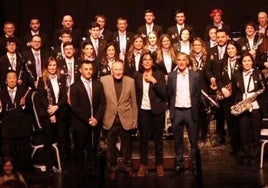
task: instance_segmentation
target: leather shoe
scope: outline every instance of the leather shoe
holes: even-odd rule
[[[174,174],[179,175],[180,174],[184,174],[185,170],[184,166],[176,166],[174,172]]]

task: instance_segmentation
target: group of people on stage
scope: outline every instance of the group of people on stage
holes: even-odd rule
[[[107,160],[110,180],[116,178],[118,167],[118,149],[117,144],[120,139],[120,152],[123,157],[123,170],[131,177],[145,177],[148,172],[148,141],[153,140],[155,144],[155,159],[157,176],[164,177],[163,154],[163,135],[165,128],[166,110],[170,111],[171,129],[175,143],[175,174],[184,173],[185,169],[183,158],[183,134],[185,125],[189,136],[191,156],[191,171],[195,177],[197,173],[196,156],[198,152],[198,140],[206,141],[210,119],[209,109],[211,105],[215,112],[217,139],[215,146],[225,144],[226,132],[224,126],[226,122],[232,150],[231,154],[240,155],[242,166],[257,171],[261,120],[267,111],[265,107],[268,65],[268,39],[267,14],[260,11],[258,15],[259,27],[250,21],[245,24],[245,36],[234,42],[229,36],[231,28],[222,21],[223,13],[221,9],[214,9],[211,13],[212,24],[207,26],[204,38],[196,36],[193,27],[185,22],[187,17],[182,9],[175,12],[176,25],[168,28],[166,34],[161,26],[154,23],[154,11],[146,10],[144,14],[145,24],[138,28],[136,34],[128,31],[127,19],[121,17],[117,19],[117,31],[112,32],[105,27],[106,16],[97,15],[95,21],[90,24],[87,37],[82,37],[81,32],[73,27],[74,23],[71,15],[65,15],[62,20],[62,27],[54,32],[53,41],[49,41],[45,34],[40,29],[40,22],[38,18],[31,19],[29,23],[30,31],[21,38],[14,36],[15,27],[12,22],[5,22],[4,27],[5,36],[0,39],[0,77],[1,153],[3,157],[14,157],[20,168],[27,168],[31,163],[31,134],[33,129],[42,129],[46,170],[53,173],[53,143],[57,141],[63,165],[73,158],[79,172],[88,174],[94,178],[97,174],[97,157],[100,139],[107,143]],[[141,164],[138,172],[134,173],[131,167],[131,132],[134,128],[139,130]],[[73,153],[70,147],[73,143]],[[47,47],[53,44],[52,48]]]

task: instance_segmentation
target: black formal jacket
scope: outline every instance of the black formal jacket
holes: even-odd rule
[[[132,77],[133,77],[133,74],[137,71],[135,70],[140,70],[140,64],[139,66],[138,64],[139,67],[136,67],[135,57],[134,53],[132,57],[130,61],[130,63],[127,58],[125,58],[124,67],[124,71],[125,75]]]
[[[60,75],[61,73],[62,77],[63,75],[66,81],[68,74],[68,67],[65,59],[62,59],[59,63]],[[73,69],[74,83],[78,78],[79,80],[80,75],[79,68],[79,62],[78,58],[74,58],[74,71]]]
[[[103,39],[108,43],[112,41],[113,34],[112,31],[111,31],[108,29],[104,28],[104,29],[101,36],[99,37],[102,39]]]
[[[56,120],[58,118],[62,120],[63,119],[65,118],[65,114],[63,114],[64,110],[63,110],[67,103],[67,98],[66,83],[65,78],[62,77],[58,78],[59,92],[58,101],[56,104],[56,100],[50,80],[47,81],[47,84],[49,91],[46,90],[45,87],[42,77],[39,80],[38,85],[37,92],[38,90],[39,101],[35,104],[39,110],[39,115],[38,115],[40,119],[46,121],[50,116],[48,112],[47,111],[49,104],[48,97],[51,96],[52,101],[52,105],[58,105],[59,108],[58,109],[55,113],[56,117]]]
[[[191,109],[193,120],[196,121],[198,120],[198,110],[201,103],[201,91],[199,74],[198,73],[191,70],[189,70],[189,77],[190,91],[191,105]],[[170,116],[173,121],[175,117],[175,101],[176,97],[177,81],[177,75],[178,75],[177,71],[172,71],[174,72],[169,73],[168,80],[168,86],[167,84],[168,92],[168,99],[170,112]]]
[[[11,71],[12,70],[11,63],[6,53],[5,55],[0,58],[0,72],[1,86],[3,89],[6,85],[5,83],[6,81],[6,76],[7,72]],[[23,81],[23,86],[27,86],[24,84],[26,84],[27,76],[24,65],[25,63],[24,58],[18,53],[16,53],[16,72],[18,76],[19,79]]]
[[[89,124],[89,120],[91,117],[91,106],[87,93],[86,89],[83,82],[80,77],[75,83],[71,85],[70,92],[70,98],[71,106],[73,113],[72,129],[78,131],[86,131],[91,127]],[[99,81],[93,80],[92,83],[92,90],[93,112],[93,117],[97,119],[98,123],[100,123],[105,109],[106,103],[103,87],[101,83]]]
[[[137,34],[141,35],[144,39],[145,37],[146,39],[147,33],[146,25],[141,25],[143,26],[138,27],[137,32]],[[152,31],[154,31],[158,34],[159,38],[163,33],[163,30],[161,26],[154,23],[153,26]]]
[[[237,103],[243,99],[243,92],[244,94],[247,88],[244,87],[243,71],[237,71],[234,75],[232,88],[235,95],[235,103]],[[265,88],[264,79],[263,73],[259,70],[254,69],[252,73],[252,77],[254,84],[254,89],[251,91],[248,92],[255,92],[262,89],[267,90],[267,88]],[[264,95],[265,91],[260,95],[259,95],[257,99],[262,99]],[[261,105],[261,103],[259,100],[259,105]]]
[[[25,60],[25,69],[27,74],[26,74],[27,79],[27,83],[30,87],[34,88],[34,81],[38,80],[37,79],[37,77],[35,65],[35,57],[31,49],[29,50],[24,52],[22,55]],[[40,55],[41,59],[40,58],[41,63],[42,71],[45,65],[48,60],[49,56],[49,53],[45,50],[41,49],[40,51]]]
[[[227,57],[227,54],[225,50],[224,58],[221,60],[219,60],[219,57],[218,46],[214,46],[214,47],[209,49],[208,51],[207,60],[207,64],[206,64],[204,69],[205,73],[206,79],[210,82],[211,77],[216,77],[221,74],[221,70],[223,59]]]
[[[149,96],[150,100],[151,110],[153,114],[158,115],[165,112],[166,110],[167,95],[166,88],[165,80],[163,72],[156,70],[155,72],[154,70],[152,75],[157,81],[157,83],[153,85],[153,84],[150,83],[149,90]],[[139,110],[141,110],[141,106],[143,93],[143,73],[136,71],[138,72],[135,72],[133,77],[134,77],[136,88],[137,103],[138,105]]]
[[[172,42],[173,44],[179,42],[180,40],[180,33],[178,32],[177,25],[173,25],[175,26],[172,26],[167,29],[167,34],[172,38]],[[188,24],[185,24],[185,27],[189,28],[191,30],[192,36],[195,36],[194,31],[192,26]]]
[[[221,66],[218,68],[221,70],[217,71],[219,74],[220,75],[216,75],[216,79],[217,85],[219,90],[221,90],[221,88],[226,86],[226,85],[230,83],[232,84],[233,77],[235,73],[241,71],[241,59],[239,58],[237,58],[235,62],[234,69],[231,75],[231,80],[228,73],[228,58],[225,58],[222,62]]]
[[[119,55],[120,51],[120,42],[119,31],[117,31],[113,33],[112,41],[113,41],[116,47],[117,52]],[[126,31],[126,44],[125,53],[126,55],[128,50],[129,50],[134,34],[135,33],[129,32],[131,31]]]
[[[26,104],[24,110],[20,104],[20,100],[26,93],[26,89],[18,86],[16,91],[15,100],[14,104],[12,104],[7,87],[3,88],[0,93],[0,99],[2,103],[1,120],[2,118],[1,129],[1,136],[4,137],[8,137],[12,138],[25,136],[29,135],[32,127],[31,120],[31,107],[30,98],[31,94],[29,93],[26,97]]]
[[[250,47],[249,42],[247,38],[248,37],[244,37],[240,38],[237,42],[239,49],[239,51],[242,56],[247,53],[251,50]],[[262,39],[259,35],[255,35],[253,41],[253,45],[255,49],[256,50],[257,50],[260,43],[261,38]]]
[[[100,61],[103,56],[105,52],[105,50],[107,43],[104,39],[99,39],[98,42],[98,52],[95,54],[98,54],[96,58],[97,58],[98,61]],[[94,41],[91,40],[91,38],[86,39],[89,40],[94,46]]]
[[[200,63],[200,66],[198,67],[197,66],[198,64],[198,63],[195,57],[191,56],[190,57],[190,66],[192,70],[199,73],[201,88],[202,90],[207,91],[208,89],[209,83],[205,76],[205,71],[204,69],[207,62],[208,61],[206,61],[202,59]],[[197,68],[192,68],[194,67],[197,67]],[[195,69],[197,70],[194,70]]]

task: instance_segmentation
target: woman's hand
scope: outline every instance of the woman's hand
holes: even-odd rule
[[[53,115],[58,109],[58,105],[51,105],[53,106],[49,106],[47,110],[47,112],[50,114],[48,115]]]

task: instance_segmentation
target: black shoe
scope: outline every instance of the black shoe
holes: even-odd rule
[[[175,175],[184,174],[185,170],[184,166],[176,166],[174,172]]]

